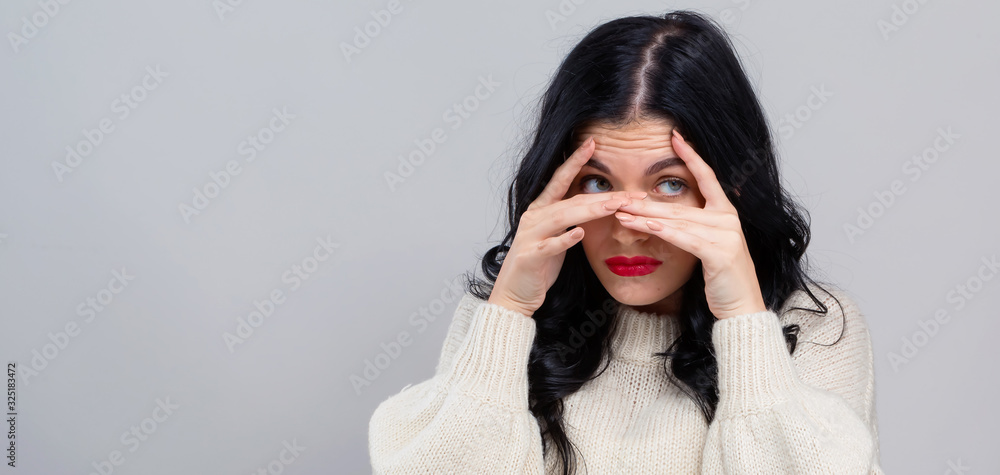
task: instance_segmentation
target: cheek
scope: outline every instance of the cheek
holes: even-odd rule
[[[585,252],[589,255],[600,249],[602,245],[609,237],[611,227],[609,222],[605,218],[590,221],[577,225],[584,230],[585,234],[582,240],[582,244]]]
[[[696,190],[692,190],[684,200],[684,204],[695,207],[703,208],[705,204],[705,200],[700,191]]]
[[[588,241],[593,242],[603,239],[609,235],[611,228],[611,221],[608,219],[618,219],[611,216],[593,220],[577,225],[585,231],[584,242]]]

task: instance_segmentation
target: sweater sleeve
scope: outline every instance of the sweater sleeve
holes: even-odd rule
[[[369,453],[374,474],[421,473],[511,473],[539,475],[545,473],[539,424],[528,408],[527,364],[536,329],[534,320],[526,315],[478,299],[474,302],[466,298],[460,304],[446,338],[436,374],[430,379],[406,388],[382,402],[376,409],[369,422]],[[462,312],[471,309],[465,325]]]
[[[467,291],[458,304],[454,314],[453,319],[447,331],[446,336],[435,372],[436,376],[442,374],[452,362],[455,354],[467,335],[469,327],[472,321],[472,317],[478,306],[486,301],[478,298]]]
[[[832,298],[822,299],[828,310],[826,315],[803,312],[795,355],[790,355],[782,331],[783,321],[771,310],[719,320],[714,325],[712,337],[718,363],[719,401],[715,416],[708,430],[702,461],[702,472],[708,474],[761,473],[784,474],[817,474],[824,473],[881,475],[875,407],[873,353],[867,324],[856,304],[841,290],[833,288],[840,306]],[[799,290],[797,302],[807,300]]]

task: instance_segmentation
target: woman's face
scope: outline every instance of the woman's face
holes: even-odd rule
[[[593,124],[579,128],[574,149],[580,146],[588,137],[593,136],[596,144],[592,157],[575,178],[565,198],[582,193],[600,193],[614,191],[647,191],[645,200],[679,204],[702,208],[705,203],[692,174],[671,147],[672,123],[648,120],[618,128],[605,124]],[[614,214],[579,225],[585,232],[582,244],[589,263],[603,285],[615,300],[645,312],[674,314],[679,308],[681,287],[691,276],[698,261],[697,257],[653,235],[621,226]],[[630,258],[638,256],[650,257],[663,263],[644,275],[636,275],[633,269],[610,265],[606,260],[617,256]]]

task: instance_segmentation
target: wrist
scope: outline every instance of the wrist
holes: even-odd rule
[[[515,304],[506,299],[491,296],[488,303],[500,306],[512,311],[519,313],[525,316],[530,318],[534,313],[534,309],[529,309]]]
[[[768,311],[767,307],[762,301],[754,305],[748,305],[741,307],[734,311],[729,312],[725,312],[720,315],[715,316],[720,320],[734,317],[736,316],[752,314]]]

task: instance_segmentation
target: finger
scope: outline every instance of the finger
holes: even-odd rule
[[[577,227],[556,236],[550,237],[541,241],[536,245],[540,253],[545,256],[553,256],[566,251],[574,245],[582,240],[585,234],[583,228]]]
[[[710,242],[701,237],[684,230],[661,224],[652,219],[654,226],[659,225],[659,229],[655,229],[649,226],[646,219],[642,218],[638,218],[628,221],[618,220],[625,227],[654,235],[703,260],[709,252],[713,252]]]
[[[582,167],[591,157],[595,148],[595,142],[593,137],[589,137],[581,146],[577,148],[571,156],[557,168],[552,177],[540,194],[529,206],[529,208],[547,206],[563,199],[566,195],[573,180],[577,175]]]
[[[620,210],[615,213],[615,217],[623,224],[628,224],[637,223],[636,228],[641,230],[645,227],[648,229],[657,230],[662,227],[667,226],[672,228],[698,237],[711,244],[715,244],[720,242],[729,238],[728,233],[726,229],[712,226],[684,219],[664,218],[651,218],[644,216],[637,216]],[[653,223],[649,226],[647,223]]]
[[[576,207],[585,206],[599,202],[620,202],[623,204],[628,203],[634,200],[645,198],[646,192],[636,192],[616,191],[614,192],[586,193],[580,193],[568,198],[560,200],[546,207],[545,210],[548,213],[556,213]]]
[[[730,213],[711,209],[704,209],[678,203],[667,203],[643,200],[633,200],[629,203],[620,207],[620,211],[644,217],[668,219],[683,219],[709,226],[724,228],[730,228],[734,226],[739,226],[739,219]]]
[[[551,237],[563,232],[569,227],[574,226],[611,215],[628,199],[626,192],[618,192],[614,193],[600,193],[577,195],[540,210],[536,210],[535,213],[541,213],[534,229],[531,230],[533,237],[538,239]]]
[[[706,200],[706,208],[731,208],[732,206],[720,184],[714,171],[683,138],[674,127],[671,141],[674,149],[695,177],[699,189]]]

